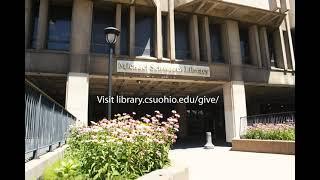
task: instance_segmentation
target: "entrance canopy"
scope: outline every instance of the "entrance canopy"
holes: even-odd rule
[[[180,0],[175,2],[175,10],[177,11],[204,15],[232,19],[244,22],[267,26],[275,27],[279,27],[285,16],[285,13],[275,12],[271,11],[248,6],[241,5],[223,1],[213,0]]]

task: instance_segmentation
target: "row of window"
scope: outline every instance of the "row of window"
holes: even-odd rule
[[[48,21],[47,44],[47,49],[68,51],[70,47],[71,21],[72,11],[72,7],[68,6],[49,5]],[[136,10],[135,23],[135,55],[140,56],[154,56],[155,38],[155,14],[140,13]],[[108,52],[106,43],[105,42],[104,27],[115,26],[115,7],[103,8],[98,8],[94,7],[93,12],[91,52],[100,53],[104,53]],[[192,59],[191,54],[189,32],[190,31],[188,18],[175,16],[175,44],[176,58],[185,60]],[[213,62],[225,63],[225,59],[223,53],[221,26],[220,24],[213,24],[209,23],[209,28],[211,51]],[[121,13],[121,24],[120,55],[129,55],[129,7],[123,7]],[[248,28],[240,28],[240,42],[242,61],[245,64],[251,64],[249,46]],[[30,46],[32,48],[36,48],[36,44],[38,20],[39,4],[38,2],[33,9],[33,30],[32,30]],[[167,45],[167,16],[163,15],[162,20],[163,56],[168,58]],[[273,66],[276,66],[274,49],[271,34],[268,35],[271,61]],[[208,61],[205,57],[205,49],[200,43],[200,57],[201,61]],[[199,31],[199,36],[205,35]]]

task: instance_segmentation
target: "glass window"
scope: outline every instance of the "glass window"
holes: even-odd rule
[[[189,60],[191,59],[191,55],[189,43],[189,30],[188,21],[186,18],[182,18],[175,16],[175,48],[176,58],[178,59]]]
[[[48,28],[47,47],[48,49],[57,50],[69,50],[70,44],[71,21],[72,9],[71,7],[59,6],[50,6],[49,9],[49,17]]]
[[[154,21],[154,17],[153,15],[141,14],[136,14],[135,21],[135,55],[140,56],[154,56],[154,25],[155,27]]]
[[[125,7],[127,8],[122,7],[121,16],[121,26],[120,43],[120,54],[123,55],[129,55],[129,8]]]
[[[34,49],[36,48],[37,33],[38,23],[39,6],[39,2],[35,2],[37,3],[34,3],[34,5],[32,9],[33,10],[32,12],[31,29],[31,30],[30,47]]]
[[[276,60],[276,57],[274,45],[273,34],[272,32],[268,32],[267,34],[268,42],[269,49],[270,61],[271,64],[270,65],[274,67],[278,67]]]
[[[249,44],[248,29],[246,28],[239,28],[240,38],[240,47],[242,62],[244,64],[251,64],[250,55]]]
[[[224,63],[224,58],[222,50],[222,45],[221,32],[220,25],[218,24],[210,24],[209,27],[210,35],[211,51],[213,62]]]
[[[113,9],[99,9],[95,7],[94,6],[93,15],[92,31],[91,46],[91,51],[97,53],[108,53],[107,45],[105,39],[104,29],[111,26],[114,27],[115,25],[115,13]]]

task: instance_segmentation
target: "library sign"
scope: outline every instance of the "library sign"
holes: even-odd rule
[[[192,76],[209,77],[210,77],[210,70],[208,66],[204,66],[186,65],[180,64],[162,63],[152,62],[136,61],[132,61],[118,60],[117,63],[117,72],[132,73],[142,73],[151,74],[172,75]]]

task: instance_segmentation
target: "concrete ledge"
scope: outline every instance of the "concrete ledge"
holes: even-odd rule
[[[232,142],[232,149],[230,150],[239,151],[258,152],[264,153],[268,153],[285,154],[294,155],[295,153],[295,141],[275,140],[269,140],[251,139],[233,139]]]
[[[137,180],[188,180],[189,178],[189,174],[188,169],[186,166],[180,165],[174,165],[167,168],[156,170],[143,176],[138,178]]]
[[[25,180],[35,180],[39,178],[39,177],[43,175],[44,171],[47,167],[51,165],[58,160],[62,159],[67,145],[65,145],[61,147],[56,149],[52,152],[49,152],[41,156],[40,157],[39,159],[35,159],[25,163]]]

